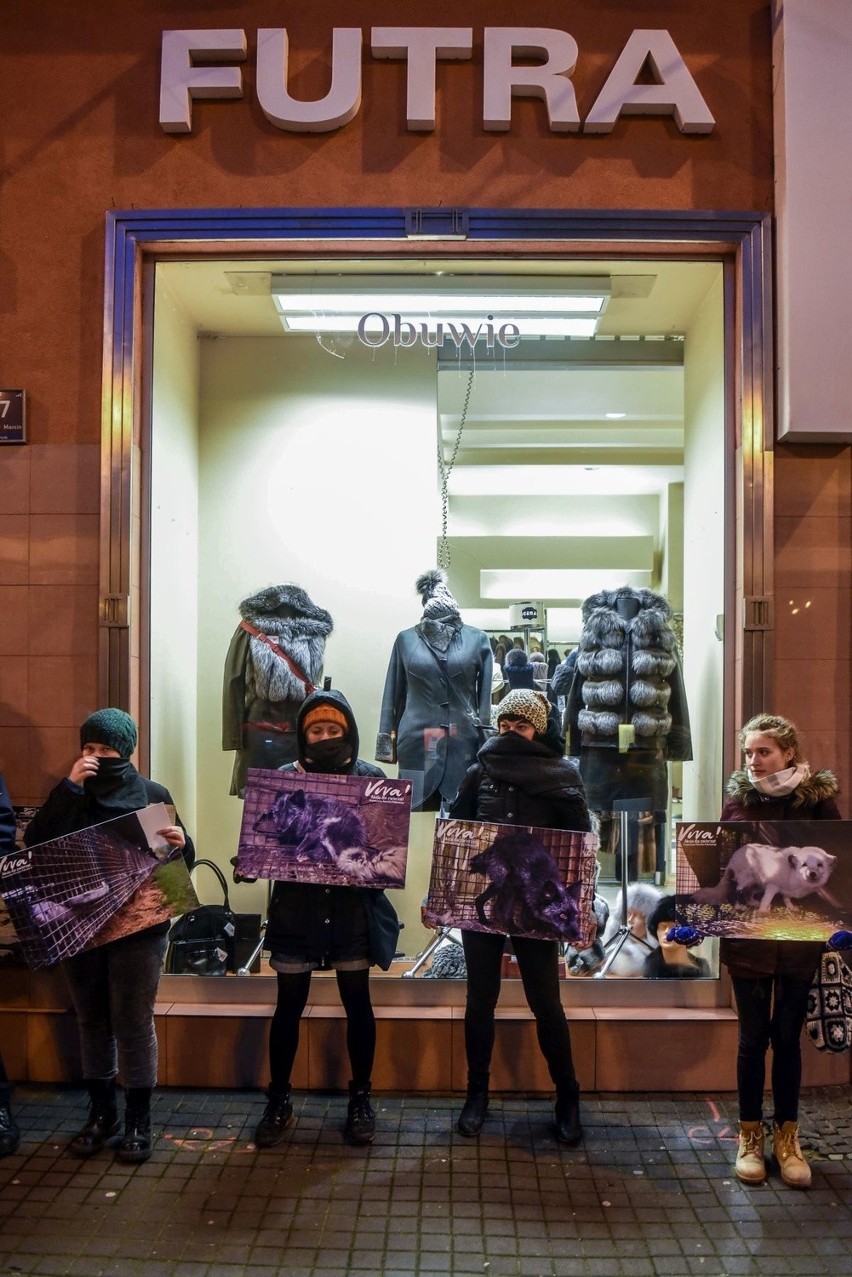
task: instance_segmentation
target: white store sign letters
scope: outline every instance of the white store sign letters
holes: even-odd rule
[[[482,126],[485,131],[504,132],[511,128],[512,97],[533,97],[544,101],[551,132],[599,134],[611,132],[621,115],[671,116],[682,134],[708,134],[716,123],[668,30],[633,30],[584,121],[579,116],[572,78],[580,56],[577,43],[568,32],[546,27],[485,27],[483,37],[482,94]],[[293,133],[330,132],[343,127],[356,116],[361,106],[364,32],[358,27],[339,27],[332,31],[331,85],[325,97],[311,101],[297,100],[288,91],[289,44],[287,28],[261,28],[256,33],[256,94],[262,112],[274,127]],[[165,133],[191,133],[193,99],[230,99],[243,97],[242,68],[224,64],[245,61],[249,52],[244,29],[164,30],[162,44],[159,122]],[[414,132],[432,132],[436,126],[436,74],[438,61],[469,61],[473,55],[473,29],[468,27],[375,27],[370,30],[369,49],[374,59],[407,62],[406,128]],[[647,67],[655,83],[637,82]]]

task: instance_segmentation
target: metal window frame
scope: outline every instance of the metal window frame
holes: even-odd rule
[[[426,256],[568,257],[573,260],[623,256],[723,260],[725,275],[726,494],[724,768],[729,772],[736,760],[735,726],[773,701],[773,465],[774,419],[772,225],[768,214],[744,212],[458,209],[442,211],[451,223],[424,242],[421,232],[431,210],[396,208],[116,210],[106,216],[101,476],[99,681],[100,703],[124,707],[137,716],[147,740],[145,607],[146,540],[143,504],[145,415],[149,408],[153,265],[164,258],[209,256],[366,253]]]

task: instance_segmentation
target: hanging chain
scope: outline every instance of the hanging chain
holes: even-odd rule
[[[438,567],[445,570],[449,569],[451,556],[448,540],[448,489],[449,481],[455,465],[466,422],[474,377],[474,370],[470,369],[462,411],[451,457],[448,466],[444,460],[442,438],[438,443],[438,462],[441,479],[441,534],[438,551]]]

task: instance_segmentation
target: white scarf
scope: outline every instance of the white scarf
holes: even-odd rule
[[[769,797],[781,797],[791,794],[810,774],[810,768],[807,762],[801,763],[768,775],[759,777],[754,775],[751,769],[747,768],[747,776],[749,781],[758,792]]]

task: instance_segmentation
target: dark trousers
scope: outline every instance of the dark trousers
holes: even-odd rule
[[[560,996],[558,965],[558,948],[556,942],[513,935],[512,940],[527,1002],[535,1017],[538,1041],[558,1093],[570,1093],[576,1084],[569,1031]],[[489,933],[461,930],[467,969],[467,994],[465,1016],[465,1041],[469,1079],[475,1084],[489,1073],[495,1033],[495,1009],[501,986],[501,968],[505,937]]]
[[[83,1075],[87,1081],[114,1078],[117,1072],[125,1088],[151,1088],[156,1085],[158,1054],[154,1020],[154,1006],[168,939],[166,934],[153,934],[143,932],[81,953],[65,960],[62,965],[77,1017],[81,1043]]]
[[[310,990],[311,971],[293,974],[277,972],[278,992],[276,1007],[270,1027],[269,1043],[271,1091],[280,1094],[288,1089],[299,1040],[300,1021]],[[347,1019],[347,1048],[353,1082],[358,1086],[369,1085],[375,1055],[376,1029],[369,988],[369,969],[336,971],[338,988]]]
[[[0,1107],[8,1107],[10,1101],[11,1091],[2,1055],[0,1053]]]
[[[766,1052],[771,1043],[773,1052],[771,1078],[775,1122],[798,1121],[798,1104],[802,1073],[801,1054],[801,1037],[811,980],[785,975],[770,975],[758,978],[732,977],[739,1020],[737,1070],[740,1116],[741,1121],[758,1121],[762,1119]]]

